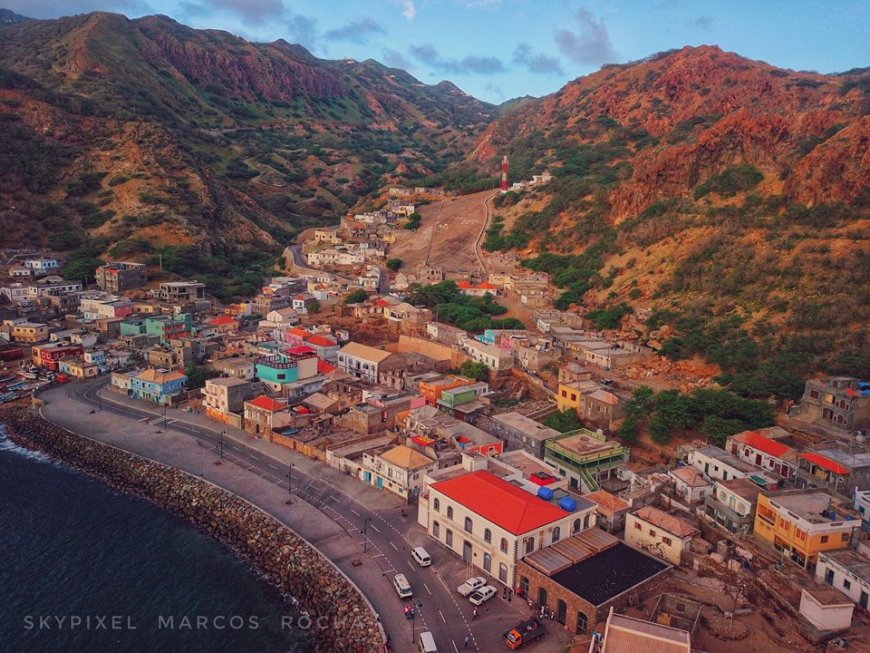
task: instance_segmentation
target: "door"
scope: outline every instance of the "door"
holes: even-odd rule
[[[708,476],[709,478],[709,463],[705,463],[704,468],[704,474]]]
[[[376,485],[379,490],[382,489],[383,485],[383,481],[382,477],[378,476],[376,481]]]
[[[364,474],[364,478],[365,482],[370,483],[371,479],[371,472],[369,471],[365,471]]]
[[[868,593],[864,591],[861,591],[859,603],[860,606],[865,609],[868,607]]]
[[[832,585],[833,585],[834,574],[832,569],[827,569],[825,573],[824,579],[827,584]]]
[[[467,563],[472,563],[472,546],[470,542],[464,539],[463,544],[463,560]]]
[[[547,592],[542,586],[538,591],[538,601],[537,601],[539,605],[547,605]]]
[[[556,616],[556,620],[564,626],[566,622],[567,612],[567,606],[565,602],[560,599],[557,603]]]

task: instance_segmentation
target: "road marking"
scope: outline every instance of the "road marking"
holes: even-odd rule
[[[269,467],[275,470],[279,470],[280,471],[278,467],[269,463],[268,466]]]
[[[446,619],[443,614],[441,610],[439,608],[438,613],[442,620],[442,622],[446,624],[447,623]]]
[[[429,594],[432,595],[432,593],[430,589],[428,587],[425,582],[423,583],[424,587]]]
[[[438,578],[441,583],[448,592],[450,591],[443,578],[439,575]]]
[[[407,563],[411,569],[412,571],[416,571],[416,569],[413,564],[409,561],[407,561]]]
[[[168,420],[167,423],[169,425],[175,424],[178,420],[176,419],[170,419],[172,420]]]
[[[150,418],[146,416],[146,417],[141,418],[137,421],[141,422],[144,422],[148,420]]]
[[[358,512],[352,508],[349,510],[355,515],[358,517],[361,516],[359,512]]]
[[[391,541],[389,541],[389,544],[397,551],[398,551],[398,547]]]
[[[259,460],[259,458],[253,454],[249,454],[250,459]]]
[[[380,530],[372,523],[370,523],[370,527],[377,532],[380,533]]]
[[[457,653],[458,653],[458,648],[456,644],[455,640],[451,640],[452,643],[456,652]]]

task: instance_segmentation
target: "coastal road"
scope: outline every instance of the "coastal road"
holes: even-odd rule
[[[395,651],[408,650],[412,632],[431,631],[441,650],[463,649],[465,636],[471,639],[467,650],[494,651],[501,647],[498,637],[500,630],[523,614],[517,605],[510,606],[499,598],[491,600],[486,606],[486,614],[471,624],[471,605],[454,591],[468,571],[457,558],[432,542],[416,524],[412,510],[404,518],[399,507],[382,510],[372,509],[338,487],[294,466],[290,470],[293,497],[304,500],[338,525],[353,542],[355,553],[333,561],[351,576],[358,558],[366,558],[377,565],[382,577],[375,586],[360,586],[381,615],[386,630],[392,635]],[[101,380],[71,384],[45,392],[49,402],[68,400],[86,404],[94,410],[139,422],[147,422],[160,429],[188,435],[217,456],[222,445],[224,458],[283,489],[288,487],[288,464],[258,448],[228,435],[222,441],[219,424],[212,429],[184,420],[183,413],[169,411],[165,420],[160,409],[135,405],[119,396],[109,399],[111,392],[98,393],[107,383]],[[405,621],[401,612],[403,605],[392,588],[392,578],[397,573],[404,573],[414,589],[418,611],[415,620]],[[412,547],[425,544],[434,561],[432,567],[420,568],[410,556]]]

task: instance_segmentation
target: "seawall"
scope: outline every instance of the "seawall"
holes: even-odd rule
[[[183,518],[233,549],[272,581],[278,588],[298,601],[300,609],[310,616],[309,634],[317,651],[325,653],[365,653],[384,650],[383,637],[374,615],[357,588],[328,560],[316,549],[275,518],[239,497],[214,485],[182,471],[69,432],[46,421],[24,401],[0,406],[0,422],[4,423],[10,440],[21,446],[37,450],[102,480],[115,489],[148,499],[157,505]]]

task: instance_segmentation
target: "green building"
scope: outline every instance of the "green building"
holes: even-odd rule
[[[582,488],[584,492],[591,492],[599,489],[598,479],[609,478],[613,469],[629,460],[630,450],[617,442],[608,439],[602,434],[583,428],[548,440],[545,444],[544,460],[557,467],[560,475],[569,479],[572,488]]]

